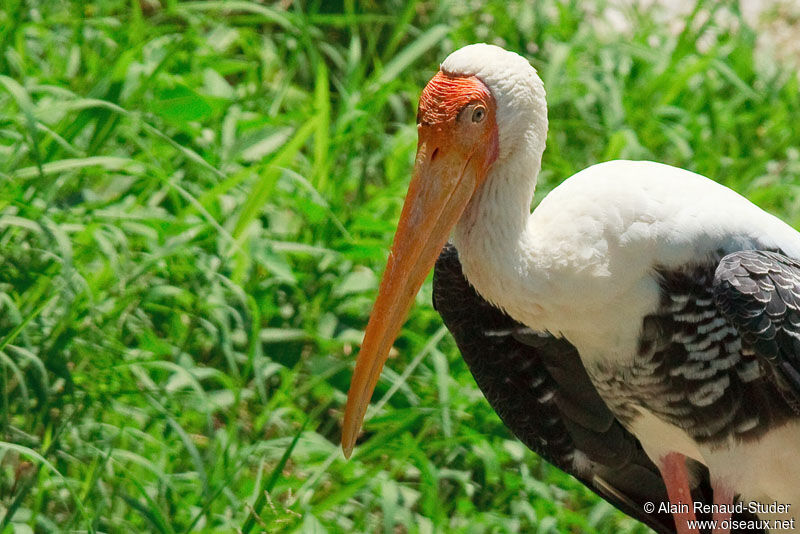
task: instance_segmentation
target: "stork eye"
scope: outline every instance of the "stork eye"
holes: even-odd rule
[[[482,106],[476,106],[472,113],[472,121],[475,123],[479,123],[485,118],[486,112],[485,108]]]

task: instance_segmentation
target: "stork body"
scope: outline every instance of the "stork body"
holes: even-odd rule
[[[649,457],[658,463],[674,451],[708,466],[715,486],[730,489],[743,500],[800,504],[800,464],[795,459],[800,442],[800,420],[761,362],[714,303],[713,278],[723,256],[741,250],[776,250],[800,258],[800,234],[730,190],[696,174],[651,162],[615,161],[597,165],[578,173],[550,193],[534,211],[516,239],[506,240],[494,230],[509,227],[501,221],[511,211],[484,209],[481,203],[493,201],[490,193],[468,207],[479,222],[466,228],[468,217],[457,224],[454,239],[465,274],[481,296],[533,330],[564,338],[575,347],[597,390],[614,414],[641,442]],[[517,247],[510,255],[492,255],[493,244],[502,241]],[[499,220],[478,219],[494,213]]]
[[[350,449],[371,391],[402,319],[451,228],[463,274],[485,300],[531,330],[565,341],[575,349],[593,385],[619,423],[637,438],[663,476],[671,501],[688,499],[693,483],[685,458],[707,467],[718,504],[729,503],[737,495],[745,501],[778,502],[800,508],[800,464],[792,460],[800,441],[800,262],[800,233],[727,188],[691,172],[651,162],[614,161],[595,165],[567,179],[529,213],[545,143],[547,118],[544,89],[535,71],[523,57],[489,45],[470,45],[451,54],[422,94],[419,114],[420,142],[413,180],[350,391],[343,444]],[[677,521],[678,532],[689,531]]]
[[[713,477],[747,499],[800,503],[800,464],[791,460],[800,444],[800,422],[753,354],[744,352],[739,334],[713,303],[713,276],[723,256],[741,250],[779,250],[793,257],[800,257],[800,234],[725,187],[688,171],[649,162],[614,161],[593,166],[568,179],[543,200],[514,239],[503,236],[511,210],[485,208],[496,198],[490,189],[475,198],[456,227],[454,239],[466,276],[481,296],[533,330],[563,337],[575,346],[598,391],[615,414],[640,440],[651,458],[657,460],[675,451],[709,466]],[[504,254],[491,253],[501,241],[513,248]],[[490,174],[486,184],[502,183]]]

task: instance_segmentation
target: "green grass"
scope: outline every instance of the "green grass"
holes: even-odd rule
[[[3,0],[0,21],[0,532],[183,532],[646,532],[512,439],[482,397],[430,303],[430,285],[424,287],[378,387],[363,441],[348,462],[338,448],[341,415],[350,374],[405,191],[416,142],[414,120],[417,95],[447,53],[464,44],[487,39],[526,54],[543,75],[550,103],[550,131],[539,195],[588,164],[619,157],[657,160],[697,171],[729,185],[796,226],[800,223],[800,102],[797,75],[754,53],[756,34],[744,24],[736,31],[702,22],[707,5],[675,36],[649,12],[628,12],[635,30],[628,36],[597,29],[589,12],[601,4],[572,1],[464,2],[188,2],[161,0],[85,2]]]

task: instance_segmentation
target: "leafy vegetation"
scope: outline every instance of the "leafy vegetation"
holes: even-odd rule
[[[338,448],[340,418],[351,369],[404,195],[416,140],[414,122],[417,94],[448,52],[470,42],[489,40],[525,54],[539,70],[548,89],[551,128],[539,195],[584,166],[616,157],[653,159],[695,170],[727,184],[795,225],[800,224],[800,147],[798,77],[755,53],[756,33],[738,17],[736,3],[700,5],[675,34],[650,11],[625,11],[631,30],[613,32],[600,14],[605,4],[573,0],[436,2],[299,2],[108,0],[101,2],[3,0],[0,20],[0,532],[422,532],[642,532],[647,531],[513,440],[483,399],[432,307],[429,284],[423,289],[378,388],[363,440],[348,462]],[[708,11],[727,11],[735,24],[722,26]]]

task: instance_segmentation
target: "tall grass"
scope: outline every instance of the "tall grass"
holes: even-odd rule
[[[626,13],[633,30],[615,34],[596,14],[604,4],[573,1],[376,2],[122,1],[87,2],[4,0],[0,19],[0,533],[80,531],[99,532],[645,532],[645,528],[615,511],[572,479],[538,459],[510,436],[482,398],[430,303],[430,287],[425,285],[378,388],[363,440],[348,463],[338,448],[340,418],[351,369],[401,204],[416,141],[414,120],[417,95],[446,53],[466,43],[487,40],[527,54],[548,86],[551,127],[539,194],[590,163],[619,157],[653,159],[695,170],[729,185],[797,226],[800,221],[797,179],[800,170],[798,77],[754,52],[756,33],[740,21],[734,3],[701,5],[676,35],[648,11]],[[723,27],[704,15],[715,10],[730,12],[739,25]]]

